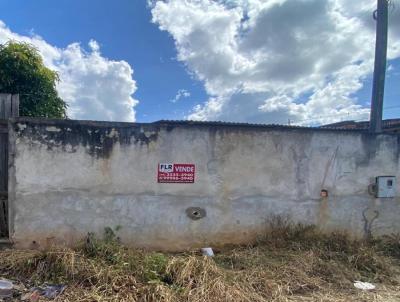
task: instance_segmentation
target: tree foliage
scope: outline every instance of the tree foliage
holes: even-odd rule
[[[58,73],[44,66],[43,60],[37,49],[30,44],[10,41],[4,44],[0,44],[0,93],[20,94],[20,115],[23,116],[52,118],[65,118],[67,105],[57,94],[56,85],[59,80]]]

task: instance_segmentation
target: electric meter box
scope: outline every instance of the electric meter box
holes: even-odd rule
[[[396,177],[394,176],[379,176],[377,177],[376,178],[376,197],[379,198],[390,198],[395,197],[396,191]]]

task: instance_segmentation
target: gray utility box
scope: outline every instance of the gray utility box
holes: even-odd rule
[[[390,198],[395,197],[396,191],[396,177],[394,176],[379,176],[377,177],[376,178],[376,197],[379,198]]]

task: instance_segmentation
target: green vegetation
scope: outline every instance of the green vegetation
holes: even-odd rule
[[[65,118],[67,105],[58,95],[56,89],[56,85],[59,80],[57,73],[44,66],[42,58],[36,48],[26,43],[9,42],[5,44],[0,44],[0,93],[20,94],[20,116],[55,118]]]
[[[0,252],[0,272],[2,276],[22,283],[39,284],[46,282],[68,284],[67,289],[56,301],[208,301],[212,302],[227,301],[259,302],[264,301],[399,301],[400,242],[396,236],[385,237],[367,242],[354,240],[341,233],[328,235],[318,232],[313,226],[291,225],[277,219],[266,230],[255,245],[230,248],[218,250],[214,258],[205,257],[196,252],[176,254],[166,254],[130,249],[121,245],[113,229],[107,228],[103,239],[98,239],[92,234],[76,249],[56,249],[44,252],[8,250]],[[353,285],[354,280],[368,281],[377,285],[377,290],[371,292],[355,289]]]

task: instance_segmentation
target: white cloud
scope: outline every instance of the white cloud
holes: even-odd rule
[[[186,64],[188,70],[204,83],[206,90],[210,97],[204,104],[195,106],[188,118],[204,120],[228,120],[275,123],[286,123],[288,119],[302,124],[325,123],[343,119],[368,119],[369,108],[362,107],[360,101],[364,103],[370,100],[358,100],[353,96],[363,85],[364,78],[372,72],[373,66],[375,32],[375,22],[372,18],[372,13],[376,4],[374,0],[353,1],[340,0],[167,0],[152,2],[152,11],[153,21],[162,30],[168,31],[174,39],[178,53],[178,59]],[[400,57],[400,30],[395,26],[400,21],[400,9],[391,10],[390,19],[391,24],[388,55],[390,59]]]
[[[184,89],[179,89],[176,95],[173,99],[169,100],[173,103],[175,103],[179,101],[180,99],[190,97],[190,92]]]
[[[14,33],[0,20],[0,43],[4,43],[10,40],[23,41],[33,44],[39,50],[43,57],[46,66],[58,72],[61,80],[57,87],[59,94],[69,105],[68,112],[69,117],[76,119],[111,120],[122,121],[135,121],[135,113],[134,108],[138,102],[131,96],[137,89],[136,84],[132,77],[133,71],[130,65],[124,61],[115,61],[102,56],[99,45],[95,40],[91,40],[88,44],[90,50],[86,51],[79,43],[72,43],[63,49],[51,45],[38,35],[24,36]]]

